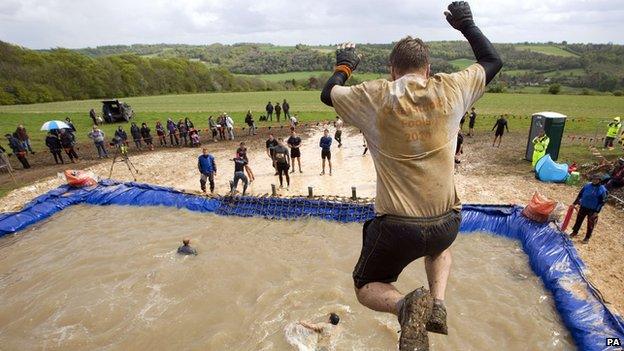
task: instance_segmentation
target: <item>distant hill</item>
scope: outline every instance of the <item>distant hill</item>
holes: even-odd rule
[[[219,91],[307,90],[321,88],[333,68],[335,46],[280,46],[258,43],[195,45],[170,44],[105,46],[73,50],[59,49],[35,51],[0,41],[0,105],[79,99]],[[550,84],[559,84],[581,93],[594,91],[611,92],[620,96],[624,87],[624,46],[607,44],[570,44],[564,43],[547,43],[495,44],[505,63],[504,69],[489,88],[493,92],[522,89],[545,90]],[[450,72],[465,68],[475,61],[468,42],[458,41],[429,42],[433,72]],[[364,59],[349,84],[388,75],[387,62],[393,43],[385,44],[363,44],[357,46]]]

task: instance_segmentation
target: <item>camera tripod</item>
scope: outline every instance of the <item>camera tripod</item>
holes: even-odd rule
[[[109,176],[111,179],[113,170],[115,163],[121,162],[125,163],[129,171],[132,176],[134,181],[138,180],[133,172],[133,169],[136,174],[139,174],[138,170],[130,160],[128,154],[128,147],[122,143],[115,148],[115,153],[111,165]]]

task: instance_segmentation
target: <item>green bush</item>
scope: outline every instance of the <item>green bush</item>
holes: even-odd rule
[[[560,93],[561,91],[561,85],[559,84],[551,84],[548,89],[548,93],[553,94],[551,95],[556,95]]]
[[[615,90],[617,91],[613,91],[613,95],[616,96],[623,96],[624,94],[621,90]]]

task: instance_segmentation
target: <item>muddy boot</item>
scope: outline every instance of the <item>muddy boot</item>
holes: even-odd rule
[[[428,336],[426,328],[426,322],[431,314],[433,301],[429,291],[421,287],[406,295],[398,317],[401,328],[401,333],[399,341],[399,351],[425,351],[429,350],[429,345]]]
[[[448,335],[448,330],[446,321],[447,319],[447,314],[446,309],[443,303],[434,302],[431,315],[428,320],[426,326],[426,330],[430,332],[446,335]]]

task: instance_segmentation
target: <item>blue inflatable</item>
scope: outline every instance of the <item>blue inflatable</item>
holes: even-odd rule
[[[598,292],[584,275],[585,267],[572,243],[563,233],[544,224],[534,222],[521,215],[521,206],[464,205],[462,212],[461,233],[488,232],[519,241],[528,257],[533,271],[541,278],[546,288],[552,293],[558,312],[580,350],[617,350],[606,346],[606,338],[617,338],[624,342],[624,320],[610,311]],[[352,203],[341,203],[317,200],[243,197],[210,198],[183,193],[170,188],[134,183],[119,183],[112,181],[104,181],[93,187],[79,189],[62,186],[35,199],[24,207],[20,212],[0,214],[0,236],[15,233],[47,218],[69,206],[77,204],[104,205],[161,206],[186,209],[198,212],[211,212],[221,215],[248,216],[259,216],[271,219],[280,219],[313,217],[343,222],[362,222],[374,216],[374,206]]]
[[[552,182],[561,183],[565,182],[569,175],[568,172],[568,164],[558,164],[553,161],[550,155],[546,154],[546,155],[539,159],[536,164],[535,169],[538,179],[544,182]]]

